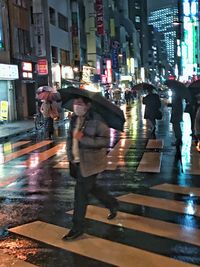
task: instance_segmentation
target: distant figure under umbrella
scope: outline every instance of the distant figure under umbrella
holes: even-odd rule
[[[176,139],[175,144],[177,146],[183,145],[182,144],[182,134],[181,123],[183,120],[183,114],[184,110],[183,99],[178,93],[173,93],[172,98],[172,103],[167,106],[171,106],[171,117],[170,122],[172,123],[173,127],[174,134]]]
[[[149,93],[143,99],[143,104],[145,105],[145,109],[144,118],[147,119],[150,125],[151,129],[151,133],[154,134],[155,134],[156,128],[156,119],[161,119],[161,112],[160,110],[161,106],[161,102],[158,94],[154,93],[153,90],[149,90]]]
[[[129,105],[131,102],[131,90],[128,88],[127,87],[124,93],[124,97],[127,105]]]
[[[115,89],[113,92],[113,98],[114,102],[116,105],[120,105],[121,95],[121,90],[119,89]]]

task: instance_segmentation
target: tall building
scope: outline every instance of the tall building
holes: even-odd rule
[[[148,22],[147,4],[147,0],[129,0],[128,2],[129,12],[129,16],[130,20],[134,23],[137,33],[138,31],[141,49],[140,47],[141,62],[141,66],[146,69],[145,70],[147,73],[148,67],[148,41],[149,43],[148,34],[148,26],[147,28]]]
[[[10,120],[15,120],[17,117],[15,98],[15,85],[14,81],[19,79],[18,65],[11,63],[10,46],[11,46],[10,37],[9,11],[8,6],[8,1],[2,0],[0,2],[0,122]]]
[[[165,74],[166,76],[175,74],[178,68],[177,49],[177,41],[176,43],[178,30],[173,23],[178,20],[178,6],[166,6],[164,7],[150,12],[148,22],[149,20],[149,25],[152,25],[154,29],[155,35],[158,38],[162,38],[158,41],[160,41],[161,48],[160,49],[160,53],[159,57],[162,65],[165,66]],[[167,61],[166,59],[165,54],[167,57]]]

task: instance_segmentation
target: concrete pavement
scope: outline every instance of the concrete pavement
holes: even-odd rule
[[[19,135],[23,133],[27,133],[33,131],[34,131],[34,121],[32,120],[22,120],[24,121],[19,121],[11,122],[0,124],[0,142],[2,142],[11,138]]]

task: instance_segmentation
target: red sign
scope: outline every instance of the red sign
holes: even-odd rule
[[[103,19],[104,21],[103,12],[103,0],[96,0],[96,17],[97,33],[99,35],[104,35],[104,23]]]
[[[176,80],[176,76],[175,75],[171,75],[167,78],[170,80]]]
[[[47,75],[48,73],[48,63],[46,59],[39,59],[37,65],[37,71],[38,75]]]

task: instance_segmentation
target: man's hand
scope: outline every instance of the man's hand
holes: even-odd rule
[[[83,132],[81,131],[76,131],[78,132],[74,133],[73,138],[78,139],[76,140],[81,140],[81,139],[83,136]]]

